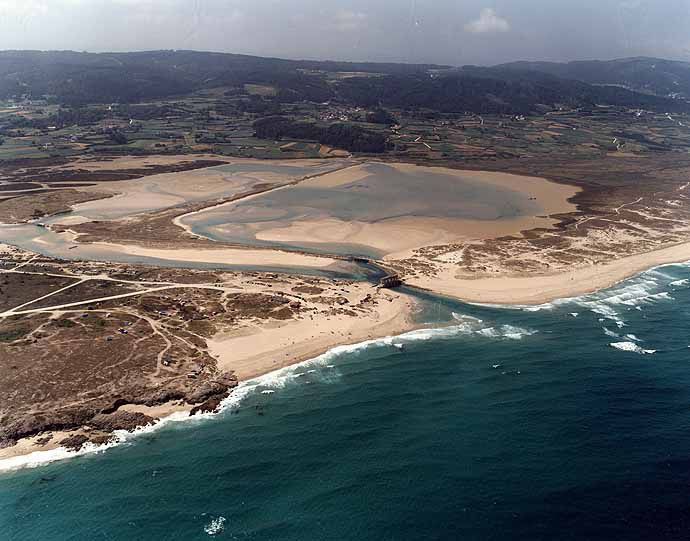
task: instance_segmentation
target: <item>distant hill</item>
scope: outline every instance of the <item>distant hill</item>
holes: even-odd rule
[[[391,76],[384,78],[363,78],[344,81],[338,86],[339,94],[347,101],[367,106],[381,105],[406,109],[427,109],[447,113],[464,111],[491,114],[528,114],[561,107],[574,108],[587,108],[599,105],[611,105],[623,107],[675,112],[690,110],[690,105],[686,101],[635,92],[621,87],[593,85],[540,72],[505,68],[487,68],[467,66],[461,69],[440,71],[432,77],[425,75]]]
[[[326,100],[332,97],[332,90],[318,72],[349,72],[406,75],[441,68],[445,66],[332,62],[297,61],[221,53],[167,50],[129,53],[82,53],[67,51],[44,52],[38,51],[0,51],[0,97],[6,98],[28,94],[34,97],[49,95],[64,103],[127,102],[182,94],[204,88],[240,85],[248,83],[276,85],[294,99]]]
[[[156,51],[129,53],[80,53],[76,52],[2,51],[0,55],[0,98],[43,97],[65,105],[118,102],[129,103],[184,95],[197,90],[222,87],[240,89],[249,84],[270,86],[274,91],[259,99],[276,104],[304,101],[321,102],[329,101],[357,106],[420,109],[447,113],[453,112],[525,114],[561,107],[589,107],[597,104],[671,111],[689,110],[686,100],[668,98],[670,85],[690,96],[690,71],[684,63],[646,59],[560,64],[522,62],[489,68],[399,64],[298,61],[230,54],[188,51]]]
[[[577,61],[565,63],[535,62],[527,62],[523,61],[500,65],[496,68],[547,73],[558,77],[578,80],[590,84],[617,85],[636,91],[662,96],[676,96],[690,99],[690,63],[686,62],[643,57],[637,57],[605,61]]]

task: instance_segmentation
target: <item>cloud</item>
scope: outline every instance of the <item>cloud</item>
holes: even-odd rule
[[[510,30],[510,23],[504,18],[499,17],[493,8],[486,8],[481,10],[479,18],[465,25],[465,30],[469,32],[478,34],[485,33],[506,32]]]
[[[340,10],[335,14],[334,25],[337,30],[341,32],[351,32],[361,30],[366,24],[368,17],[366,13],[358,12],[347,10]]]
[[[21,2],[17,2],[14,0],[0,0],[0,18],[9,17],[34,17],[47,14],[49,10],[48,6],[45,1],[37,0],[24,0]]]

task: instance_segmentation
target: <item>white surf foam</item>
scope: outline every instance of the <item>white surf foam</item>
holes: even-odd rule
[[[641,347],[633,342],[625,341],[621,342],[616,342],[610,343],[610,346],[620,350],[628,352],[632,352],[643,355],[646,354],[652,354],[656,353],[656,350],[646,349],[641,348]]]
[[[612,331],[605,327],[602,327],[606,336],[608,336],[612,338],[620,338],[620,335]]]
[[[186,422],[196,422],[217,417],[220,413],[237,407],[249,396],[258,392],[265,395],[270,395],[294,381],[317,372],[315,367],[334,368],[334,361],[343,355],[358,354],[373,347],[399,347],[404,344],[421,341],[449,339],[463,335],[478,335],[500,339],[519,340],[526,336],[534,335],[536,331],[508,325],[493,327],[486,327],[481,319],[455,313],[453,318],[463,323],[443,327],[418,329],[399,335],[369,340],[354,344],[337,346],[314,358],[280,369],[241,383],[222,401],[217,412],[207,412],[189,416],[187,412],[178,412],[160,419],[157,423],[136,429],[132,433],[122,430],[113,432],[113,439],[108,443],[101,445],[86,444],[78,451],[71,451],[63,447],[46,451],[38,451],[25,455],[0,460],[0,472],[26,468],[31,468],[70,458],[103,452],[115,446],[124,444],[141,435],[153,432],[173,423]]]
[[[690,261],[682,264],[661,265],[648,270],[611,288],[595,293],[559,299],[539,305],[511,305],[474,303],[481,306],[504,309],[513,309],[531,312],[549,310],[567,305],[574,305],[579,306],[614,322],[620,328],[625,327],[625,321],[621,315],[619,310],[633,308],[641,310],[643,306],[663,301],[674,300],[668,291],[662,291],[666,284],[676,287],[690,284],[690,279],[674,280],[674,277],[660,270],[662,268],[676,266],[690,267]],[[578,312],[570,312],[570,316],[577,317]]]
[[[204,527],[204,531],[210,536],[214,536],[224,532],[226,519],[223,515],[212,520]]]
[[[140,427],[131,432],[124,430],[117,430],[113,432],[111,442],[99,445],[87,443],[79,450],[75,451],[62,447],[44,451],[36,451],[32,453],[0,460],[0,472],[28,468],[32,468],[51,463],[56,461],[103,452],[111,448],[125,443],[141,435],[150,433],[172,423],[196,420],[212,414],[201,414],[197,416],[191,417],[185,412],[177,412],[163,418],[154,424]]]
[[[464,322],[462,323],[470,322],[481,323],[484,321],[480,319],[475,317],[455,312],[452,312],[452,317],[457,321]]]
[[[522,328],[509,325],[503,325],[501,328],[503,338],[504,337],[513,340],[519,340],[526,336],[530,336],[538,332]]]

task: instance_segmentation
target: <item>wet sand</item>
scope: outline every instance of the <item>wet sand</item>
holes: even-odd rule
[[[278,185],[293,182],[312,170],[315,174],[335,168],[344,162],[333,160],[299,160],[295,162],[285,161],[270,162],[248,159],[233,159],[224,165],[186,171],[157,174],[138,179],[97,183],[98,189],[108,195],[112,195],[111,199],[95,201],[74,206],[72,215],[101,220],[121,218],[191,202],[216,200],[222,198],[229,198],[263,185],[274,184]],[[119,165],[124,168],[128,162]]]
[[[490,172],[465,171],[409,165],[369,162],[305,180],[295,185],[276,189],[178,217],[175,223],[189,232],[228,242],[282,245],[307,249],[320,245],[327,251],[328,245],[361,246],[393,259],[411,250],[435,244],[450,244],[470,239],[484,239],[517,234],[528,229],[551,227],[558,221],[547,216],[573,212],[577,208],[568,201],[581,190],[575,187],[551,182],[541,178]]]
[[[394,218],[373,223],[358,221],[345,221],[332,218],[328,219],[308,221],[296,221],[286,227],[263,230],[256,234],[256,238],[263,241],[288,244],[322,244],[326,247],[332,243],[358,245],[375,250],[386,259],[404,258],[417,249],[434,245],[452,244],[471,239],[489,239],[507,235],[513,235],[529,229],[551,227],[559,220],[537,217],[528,217],[491,221],[453,219],[449,218],[431,218],[409,216],[398,218]]]
[[[102,247],[124,254],[170,261],[211,264],[236,265],[254,265],[264,267],[298,267],[325,268],[336,263],[337,259],[287,251],[239,248],[197,249],[190,248],[172,249],[149,248],[135,245],[123,245],[98,242],[88,245],[97,248]]]

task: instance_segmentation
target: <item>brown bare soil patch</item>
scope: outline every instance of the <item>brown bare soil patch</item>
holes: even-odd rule
[[[73,205],[102,198],[111,197],[112,194],[82,191],[71,189],[66,189],[37,194],[35,192],[31,194],[0,201],[0,223],[22,223],[46,216],[68,212]]]
[[[229,385],[217,381],[219,377],[214,360],[207,354],[178,340],[167,350],[163,366],[158,363],[158,355],[166,346],[164,338],[155,332],[149,322],[134,315],[120,312],[107,313],[65,314],[54,319],[44,314],[11,318],[0,323],[0,361],[0,386],[5,390],[0,397],[0,443],[10,444],[18,439],[50,430],[61,430],[86,425],[99,413],[106,413],[125,403],[156,405],[180,398],[199,403],[220,391],[225,392]]]
[[[19,306],[36,298],[49,293],[55,291],[72,283],[76,283],[76,279],[38,275],[7,273],[0,273],[0,311],[4,311]]]
[[[55,306],[105,297],[118,295],[136,291],[137,287],[122,283],[103,280],[89,280],[66,290],[26,306],[25,309],[28,310]]]

